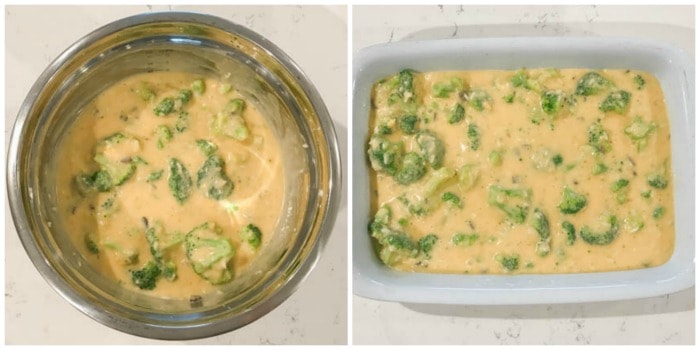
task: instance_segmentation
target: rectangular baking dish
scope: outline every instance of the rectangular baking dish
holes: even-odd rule
[[[677,291],[694,286],[694,64],[683,50],[662,43],[637,39],[581,37],[521,38],[454,39],[427,41],[399,42],[369,47],[356,54],[353,61],[353,111],[352,115],[353,175],[352,221],[353,225],[353,291],[356,295],[374,299],[400,302],[485,305],[492,304],[545,304],[618,300],[656,296]],[[422,71],[449,70],[516,69],[521,68],[546,68],[636,69],[650,72],[657,77],[664,92],[671,129],[672,168],[674,173],[675,237],[674,253],[668,262],[658,267],[626,271],[572,274],[475,275],[412,273],[395,271],[382,264],[373,250],[367,228],[370,217],[369,166],[366,155],[371,87],[375,81],[406,68]]]

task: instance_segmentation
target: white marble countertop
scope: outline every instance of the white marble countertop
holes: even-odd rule
[[[71,306],[49,287],[31,263],[21,245],[6,205],[6,230],[5,335],[7,344],[312,344],[347,344],[347,190],[344,189],[340,208],[333,232],[317,265],[297,291],[275,310],[244,328],[212,338],[185,342],[166,342],[144,339],[116,331],[92,320]],[[343,155],[347,154],[347,11],[346,6],[285,7],[233,6],[173,6],[172,10],[194,11],[213,14],[247,26],[266,37],[290,55],[308,75],[323,97],[335,123]],[[6,28],[6,82],[5,131],[6,143],[20,105],[36,78],[55,57],[76,40],[98,27],[123,17],[144,12],[170,10],[168,6],[131,6],[113,7],[99,6],[48,7],[42,6],[25,7],[9,6],[5,8]],[[324,55],[318,55],[318,47],[323,47]]]
[[[659,297],[615,302],[525,306],[451,306],[381,302],[353,296],[353,344],[694,344],[695,316],[694,308],[695,290],[691,288],[680,292]],[[616,36],[639,37],[662,40],[675,45],[694,56],[694,7],[620,7],[484,6],[480,7],[460,6],[397,7],[355,6],[353,10],[353,52],[370,45],[394,41],[462,37],[534,36]]]

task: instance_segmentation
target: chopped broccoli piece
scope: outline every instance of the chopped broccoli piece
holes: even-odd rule
[[[225,165],[223,159],[217,155],[211,155],[206,160],[197,173],[197,186],[204,189],[206,196],[213,199],[218,200],[224,199],[230,195],[234,187],[233,183],[225,172]]]
[[[203,79],[197,79],[191,83],[191,87],[193,91],[199,95],[201,95],[206,91],[206,87],[205,83]]]
[[[472,189],[476,184],[478,180],[480,175],[480,171],[475,164],[466,164],[458,169],[458,183],[459,187],[462,192],[466,192]]]
[[[537,92],[541,91],[541,87],[538,81],[529,77],[528,71],[521,69],[511,78],[511,82],[514,88],[520,87]]]
[[[584,208],[587,204],[587,200],[585,196],[577,193],[572,190],[568,187],[564,187],[562,199],[558,206],[558,207],[563,214],[573,214],[577,213]]]
[[[91,232],[84,235],[84,243],[89,253],[93,254],[94,255],[99,255],[100,251],[96,236],[94,233]]]
[[[404,202],[408,207],[409,211],[415,215],[424,215],[429,213],[437,207],[441,201],[441,196],[437,195],[442,187],[454,177],[456,171],[446,168],[441,168],[429,174],[429,178],[423,184],[407,195],[407,197]]]
[[[437,169],[441,167],[444,159],[445,149],[443,141],[430,131],[422,130],[415,135],[414,138],[419,148],[420,155],[433,169]]]
[[[592,72],[588,72],[581,77],[577,83],[575,91],[576,95],[588,96],[595,95],[613,86],[612,82],[599,74],[599,73],[591,71]]]
[[[645,225],[641,215],[635,212],[631,212],[629,216],[624,219],[623,226],[625,230],[631,233],[635,233],[642,229]]]
[[[511,104],[514,102],[515,95],[515,91],[513,91],[507,95],[503,96],[503,99],[506,103]]]
[[[414,258],[418,256],[419,251],[417,246],[406,234],[399,232],[389,234],[380,238],[379,242],[382,247],[380,253],[380,258],[387,266],[392,266],[408,258]]]
[[[451,124],[455,124],[459,122],[464,119],[465,115],[465,110],[463,106],[459,103],[456,103],[454,107],[451,109],[450,114],[448,118],[448,123]]]
[[[473,150],[478,150],[478,149],[480,145],[480,132],[478,126],[474,123],[469,123],[467,132],[468,140],[469,138],[470,148]]]
[[[530,204],[530,200],[531,190],[522,188],[505,188],[498,185],[491,185],[489,188],[489,193],[488,200],[489,204],[498,208],[503,211],[511,222],[518,224],[523,223],[526,219]]]
[[[181,204],[189,197],[192,191],[192,179],[185,165],[175,158],[171,158],[169,161],[169,175],[168,182],[171,192],[177,201]]]
[[[491,165],[494,166],[498,166],[502,165],[503,159],[502,160],[503,154],[504,153],[500,150],[494,150],[488,153],[488,160]]]
[[[656,125],[653,121],[648,123],[642,120],[638,115],[629,126],[624,129],[624,133],[629,136],[632,140],[637,146],[637,150],[640,151],[646,147],[648,140],[649,135],[656,129]]]
[[[557,154],[552,157],[552,161],[555,166],[558,166],[562,164],[563,162],[563,157],[559,154]]]
[[[664,207],[658,207],[654,209],[652,214],[653,218],[658,220],[659,219],[665,214],[666,210]]]
[[[140,149],[140,144],[137,139],[126,135],[122,133],[116,133],[104,139],[98,143],[94,159],[100,166],[102,171],[109,176],[111,181],[106,181],[106,179],[100,179],[100,182],[105,183],[111,182],[112,186],[119,186],[133,176],[136,170],[136,164],[133,158]],[[103,173],[96,176],[102,177],[106,175]]]
[[[148,101],[152,100],[155,96],[155,93],[152,88],[149,87],[146,82],[141,82],[138,87],[132,90],[140,99],[144,101]]]
[[[182,234],[166,234],[161,222],[157,221],[145,230],[145,236],[149,246],[149,249],[154,259],[153,261],[163,273],[163,277],[170,281],[177,279],[177,269],[175,264],[168,258],[167,253],[168,249],[183,242],[184,238]]]
[[[212,142],[208,141],[209,140],[197,139],[196,143],[202,153],[206,156],[210,156],[214,154],[218,149],[217,145]]]
[[[588,140],[588,144],[593,147],[596,153],[607,154],[612,148],[612,144],[607,132],[599,122],[594,122],[589,128],[588,133],[589,137]]]
[[[519,255],[515,254],[508,256],[500,256],[498,260],[500,262],[504,269],[510,272],[517,270],[518,270],[519,266]]]
[[[452,77],[448,82],[444,83],[437,83],[433,84],[432,88],[433,96],[440,98],[447,98],[452,93],[456,91],[462,90],[464,85],[462,80],[456,77]]]
[[[477,242],[480,237],[479,234],[474,233],[472,234],[456,233],[458,234],[453,235],[451,241],[453,245],[458,246],[471,246]]]
[[[601,103],[599,106],[599,109],[604,112],[614,112],[618,114],[622,114],[627,110],[632,95],[628,92],[623,90],[619,90],[610,93]]]
[[[193,94],[192,90],[187,89],[183,89],[178,92],[177,99],[181,104],[180,108],[181,107],[187,104],[191,99],[193,95]]]
[[[407,135],[411,135],[415,134],[418,130],[417,124],[419,120],[416,115],[404,115],[399,118],[398,124],[399,128],[403,133]]]
[[[262,242],[262,234],[260,229],[256,226],[252,224],[248,224],[248,225],[242,228],[239,232],[239,237],[241,241],[245,242],[253,248],[258,249]]]
[[[570,246],[574,244],[576,239],[576,231],[574,225],[567,221],[563,221],[562,224],[562,228],[566,235],[566,244]]]
[[[397,182],[403,185],[407,185],[415,182],[421,179],[426,173],[426,168],[422,157],[414,152],[410,152],[405,155],[402,161],[401,166],[396,174],[395,178]]]
[[[175,123],[175,130],[179,133],[181,133],[185,131],[189,128],[189,115],[190,114],[185,111],[180,111],[178,115],[178,117]]]
[[[91,174],[81,174],[75,177],[74,182],[79,193],[84,196],[90,195],[96,191],[99,192],[107,192],[114,187],[111,176],[105,171],[101,170],[95,172]]]
[[[438,237],[434,234],[428,234],[418,240],[417,245],[420,251],[422,252],[426,259],[431,259],[431,252],[434,246],[438,242]]]
[[[478,111],[483,111],[486,109],[490,109],[492,101],[490,96],[487,92],[483,90],[476,89],[469,92],[468,97],[469,103],[471,107]]]
[[[568,101],[564,93],[560,91],[544,91],[541,95],[541,107],[543,111],[547,114],[551,115],[555,115],[559,113]]]
[[[453,192],[444,192],[441,198],[443,202],[444,202],[448,203],[451,207],[462,208],[463,206],[461,199]]]
[[[651,197],[651,192],[652,191],[649,190],[641,192],[641,196],[646,199],[652,198]]]
[[[155,182],[155,181],[159,180],[162,176],[164,171],[162,170],[157,170],[159,171],[154,171],[149,174],[146,181],[149,183]]]
[[[395,175],[399,170],[403,153],[403,145],[400,141],[395,143],[388,140],[384,137],[374,134],[369,143],[368,154],[371,165],[374,170],[378,172],[383,172],[389,175]]]
[[[119,210],[119,205],[116,201],[116,195],[111,195],[103,202],[97,207],[97,211],[96,215],[100,218],[106,218],[110,216]]]
[[[233,274],[229,266],[229,261],[235,256],[235,251],[230,241],[225,237],[221,235],[221,229],[213,223],[206,223],[195,228],[185,236],[185,250],[187,258],[196,273],[201,277],[213,284],[222,284],[228,282],[233,278]]]
[[[173,112],[173,111],[175,107],[175,102],[173,98],[167,97],[162,100],[159,104],[154,107],[154,112],[156,116],[165,116]]]
[[[598,175],[607,172],[609,169],[605,164],[601,163],[596,163],[593,168],[593,174],[596,175]]]
[[[228,83],[224,83],[219,86],[218,91],[221,94],[226,94],[232,91],[232,85]]]
[[[390,126],[386,123],[381,123],[376,127],[374,132],[379,135],[390,135],[392,132],[392,130]]]
[[[606,245],[611,243],[617,236],[619,228],[616,216],[610,215],[602,218],[603,223],[607,226],[603,232],[596,233],[592,231],[588,225],[584,225],[580,232],[581,239],[585,242],[592,245]]]
[[[138,287],[143,290],[153,290],[156,286],[157,279],[161,276],[161,270],[155,262],[149,261],[139,270],[130,270],[131,274],[132,282]]]
[[[118,244],[114,242],[105,242],[103,245],[104,247],[113,251],[118,254],[118,255],[122,260],[122,264],[127,266],[137,264],[139,259],[139,254],[138,250],[125,248]]]
[[[668,181],[664,175],[659,173],[655,173],[657,174],[652,174],[647,177],[647,183],[651,186],[658,189],[665,189],[668,185]]]
[[[220,112],[216,114],[213,126],[213,130],[215,134],[228,136],[239,141],[245,141],[249,136],[250,132],[243,117],[243,113],[246,108],[246,104],[244,100],[237,98],[229,101],[224,108]]]
[[[627,189],[629,185],[629,180],[625,179],[619,179],[611,185],[611,191],[615,193],[615,197],[618,203],[622,204],[626,202],[627,200]]]
[[[539,256],[544,256],[548,255],[551,249],[550,242],[550,228],[549,221],[545,214],[538,208],[533,209],[532,222],[532,226],[538,234],[541,237],[536,246],[536,250]]]
[[[161,125],[157,127],[155,132],[157,140],[157,148],[159,149],[163,149],[166,143],[172,140],[173,136],[172,132],[168,126],[166,125]]]
[[[399,102],[409,103],[415,101],[415,96],[413,80],[413,71],[405,69],[392,79],[392,83],[394,87],[389,97],[388,104],[390,105]]]
[[[637,90],[641,90],[645,85],[646,81],[645,80],[641,75],[638,74],[634,76],[633,80]]]

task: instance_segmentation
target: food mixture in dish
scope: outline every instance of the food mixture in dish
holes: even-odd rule
[[[127,287],[164,298],[183,299],[205,294],[230,281],[251,262],[272,237],[282,210],[284,187],[279,147],[274,133],[264,117],[229,84],[217,80],[173,72],[156,72],[132,76],[108,88],[83,109],[61,146],[58,164],[58,201],[65,227],[90,264],[102,274]]]
[[[666,263],[674,250],[674,217],[669,124],[662,91],[656,78],[646,72],[627,70],[546,69],[523,69],[516,71],[455,71],[421,72],[406,70],[377,82],[373,87],[367,155],[371,166],[372,218],[369,228],[381,260],[396,270],[421,272],[487,274],[516,273],[576,273],[646,268]]]

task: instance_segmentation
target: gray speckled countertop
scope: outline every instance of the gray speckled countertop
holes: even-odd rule
[[[347,10],[345,6],[171,6],[114,6],[31,7],[7,6],[5,10],[6,26],[6,76],[5,135],[7,139],[20,105],[36,78],[55,57],[76,40],[91,31],[114,20],[143,12],[177,10],[209,13],[245,25],[263,35],[287,52],[307,74],[320,92],[333,118],[343,154],[347,154],[347,54]],[[317,265],[297,291],[275,310],[244,328],[212,338],[186,342],[163,342],[135,337],[113,330],[94,321],[71,306],[49,287],[31,263],[21,245],[6,205],[6,224],[5,339],[7,344],[252,344],[347,344],[347,191],[343,190],[342,202],[333,232]],[[324,55],[318,55],[318,47],[324,47]]]
[[[353,344],[694,344],[694,311],[695,289],[691,288],[677,293],[651,298],[611,302],[554,305],[512,306],[460,306],[392,303],[376,301],[353,296]],[[370,45],[394,41],[462,37],[537,36],[627,36],[662,40],[675,45],[694,56],[694,7],[680,7],[510,6],[410,6],[400,7],[356,6],[353,10],[353,52]]]

